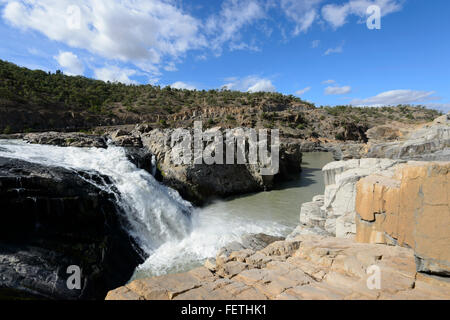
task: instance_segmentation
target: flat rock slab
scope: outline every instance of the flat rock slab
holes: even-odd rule
[[[413,250],[405,248],[384,245],[355,243],[349,239],[334,238],[312,235],[303,235],[291,240],[273,242],[267,247],[258,251],[247,249],[231,253],[224,259],[218,259],[214,271],[202,266],[189,272],[133,281],[125,286],[109,292],[106,300],[152,300],[156,299],[179,300],[261,300],[272,299],[277,300],[318,299],[322,300],[365,299],[450,299],[450,282],[448,278],[434,277],[417,273]],[[380,282],[373,280],[378,273]]]

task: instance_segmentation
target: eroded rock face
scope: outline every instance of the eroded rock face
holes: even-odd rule
[[[356,219],[357,227],[356,240],[361,242],[394,244],[409,247],[414,249],[418,265],[418,270],[429,273],[450,276],[450,240],[449,236],[450,228],[450,162],[409,162],[406,164],[397,166],[393,175],[379,174],[371,175],[357,182],[356,210],[357,214]]]
[[[299,144],[281,144],[280,149],[280,162],[279,173],[274,175],[262,175],[260,170],[264,167],[260,164],[237,164],[237,160],[234,165],[222,164],[215,164],[211,165],[203,164],[175,164],[172,155],[173,148],[179,146],[179,143],[172,144],[172,135],[181,129],[174,130],[170,129],[162,130],[158,129],[141,135],[142,143],[151,153],[155,155],[164,183],[179,191],[184,198],[197,204],[201,204],[210,197],[223,197],[266,190],[273,188],[276,179],[285,180],[300,174],[302,155]],[[222,134],[221,129],[213,128],[208,131],[218,130]],[[233,129],[232,133],[237,134],[237,129]],[[249,129],[243,128],[244,132]]]
[[[392,142],[379,142],[381,132],[385,135],[387,128],[370,129],[369,136],[373,137],[366,157],[371,158],[381,158],[400,159],[424,161],[450,161],[450,113],[449,113],[418,129],[407,132],[391,129],[392,140],[396,139],[400,141]]]
[[[414,259],[414,254],[411,249],[381,245],[355,243],[350,240],[309,235],[296,237],[291,240],[273,242],[265,248],[257,251],[249,249],[232,252],[226,259],[220,260],[212,269],[209,264],[186,273],[136,280],[107,294],[106,300],[258,300],[275,299],[279,300],[314,299],[340,300],[345,299],[450,299],[450,283],[441,280],[417,274]],[[380,288],[369,288],[367,269],[375,264],[381,272]]]
[[[362,178],[379,171],[390,171],[399,161],[387,159],[354,159],[352,160],[333,162],[325,166],[322,170],[324,175],[325,185],[325,195],[316,197],[312,202],[303,204],[300,215],[301,232],[305,232],[305,228],[309,228],[308,233],[311,231],[317,234],[326,235],[331,235],[339,237],[352,237],[356,234],[355,215],[356,183]]]
[[[44,166],[13,159],[0,158],[0,202],[2,206],[0,213],[0,295],[5,298],[29,297],[43,299],[103,299],[108,291],[128,281],[137,266],[143,262],[142,254],[133,240],[123,228],[121,212],[116,206],[113,196],[88,183],[85,178],[93,179],[101,184],[110,183],[107,177],[101,176],[93,172],[75,172],[61,168]],[[66,284],[68,277],[67,268],[72,265],[80,266],[82,273],[82,290],[69,290]]]

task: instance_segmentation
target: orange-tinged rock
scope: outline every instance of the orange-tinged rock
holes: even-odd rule
[[[356,225],[357,233],[355,238],[358,242],[395,244],[413,248],[418,259],[418,270],[441,274],[450,274],[450,206],[449,202],[450,178],[450,162],[409,162],[408,164],[399,166],[392,178],[381,177],[376,175],[369,176],[359,181],[357,185],[356,208]]]

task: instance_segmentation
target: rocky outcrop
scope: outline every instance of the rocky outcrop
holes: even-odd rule
[[[28,142],[35,144],[54,145],[64,147],[87,147],[106,148],[106,140],[104,137],[95,135],[90,135],[82,133],[72,133],[50,132],[45,132],[43,133],[32,133],[25,135],[23,139]]]
[[[222,165],[218,164],[208,165],[204,163],[197,165],[193,164],[186,165],[182,164],[176,165],[172,158],[172,151],[179,143],[172,144],[172,134],[180,129],[154,129],[146,124],[140,124],[131,129],[126,129],[118,127],[108,129],[101,135],[90,135],[82,133],[63,133],[51,132],[27,134],[23,139],[29,143],[55,145],[65,147],[89,147],[106,148],[108,143],[125,148],[130,161],[139,167],[155,175],[158,180],[175,189],[186,199],[198,205],[202,204],[210,198],[229,196],[267,190],[273,188],[278,181],[283,181],[298,177],[301,170],[301,163],[302,159],[301,144],[291,141],[287,141],[280,144],[279,164],[279,173],[271,175],[262,175],[260,171],[263,167],[260,162],[256,164],[237,164],[237,159],[233,165],[226,164]],[[237,129],[233,129],[233,133],[237,134]],[[224,130],[216,128],[210,130]],[[243,128],[244,131],[249,129]]]
[[[386,159],[356,159],[352,160],[333,162],[325,166],[322,170],[324,175],[325,185],[325,195],[317,197],[312,202],[303,204],[301,210],[300,216],[301,228],[308,228],[308,232],[314,231],[316,233],[324,235],[328,234],[339,237],[350,237],[356,234],[355,217],[356,183],[362,178],[379,171],[387,170],[393,167],[398,161]]]
[[[141,138],[144,146],[156,157],[158,168],[164,183],[179,191],[184,198],[200,205],[210,197],[222,197],[271,189],[277,180],[285,180],[299,175],[301,168],[302,155],[298,144],[281,144],[280,149],[280,167],[279,173],[272,175],[262,175],[260,170],[264,167],[260,164],[237,164],[236,159],[233,165],[225,164],[193,164],[175,164],[172,157],[172,150],[182,143],[172,143],[172,134],[177,131],[171,129],[163,130],[157,129],[142,135]],[[238,129],[232,129],[237,134]],[[215,128],[208,131],[215,130],[221,129]]]
[[[368,176],[357,183],[356,206],[356,241],[363,242],[389,244],[404,246],[414,249],[419,271],[435,274],[450,276],[450,162],[410,162],[396,167],[394,172],[382,172]]]
[[[369,148],[366,157],[371,158],[383,158],[412,160],[429,161],[446,161],[450,160],[450,113],[436,119],[431,123],[414,129],[404,130],[383,127],[381,128],[372,128],[368,135],[373,138],[369,142]],[[396,139],[399,141],[391,142],[380,142],[381,139],[388,140],[392,140]]]
[[[411,249],[391,246],[355,243],[348,239],[329,238],[309,235],[298,236],[291,240],[273,242],[262,250],[247,249],[233,252],[222,259],[217,259],[217,264],[213,266],[209,264],[185,273],[168,275],[147,279],[139,279],[108,293],[106,300],[258,300],[275,299],[279,300],[314,299],[340,300],[347,299],[450,299],[450,283],[417,273],[415,268],[414,253]],[[380,287],[371,285],[370,273],[374,265],[380,272]]]
[[[107,193],[87,181],[91,181],[112,187],[108,178],[92,172],[76,172],[62,168],[44,166],[13,159],[0,158],[0,202],[2,206],[0,213],[0,297],[10,299],[28,297],[43,299],[102,299],[108,291],[128,281],[135,269],[143,260],[142,254],[134,241],[123,228],[125,222],[112,194]],[[71,274],[67,274],[67,268],[72,265],[79,266],[81,270],[81,290],[70,290],[67,286],[66,282]]]

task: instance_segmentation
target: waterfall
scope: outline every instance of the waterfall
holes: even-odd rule
[[[61,147],[44,145],[34,145],[16,140],[1,141],[0,157],[13,158],[49,166],[56,166],[77,171],[97,172],[110,178],[114,185],[114,189],[106,183],[101,184],[83,175],[84,179],[104,190],[114,194],[118,204],[126,214],[126,218],[130,228],[129,232],[138,242],[144,251],[150,254],[165,242],[175,239],[182,239],[188,235],[191,227],[190,218],[193,209],[190,203],[182,199],[177,192],[161,184],[149,173],[138,168],[128,160],[124,148],[110,146],[106,149],[92,148]]]
[[[136,270],[139,277],[165,274],[171,272],[180,272],[203,263],[206,258],[214,257],[220,248],[233,241],[239,241],[243,235],[251,233],[264,233],[274,235],[286,235],[286,226],[269,220],[235,215],[220,203],[203,209],[194,209],[190,203],[182,199],[178,192],[159,183],[152,174],[138,168],[128,160],[125,149],[111,145],[107,149],[66,147],[28,144],[19,140],[0,140],[0,157],[13,158],[44,165],[62,167],[73,170],[76,175],[79,171],[97,173],[109,177],[113,185],[104,182],[100,184],[84,174],[82,178],[102,189],[115,195],[118,204],[126,215],[127,230],[137,241],[141,247],[149,256],[148,260]],[[156,159],[153,159],[152,171],[156,170]]]

